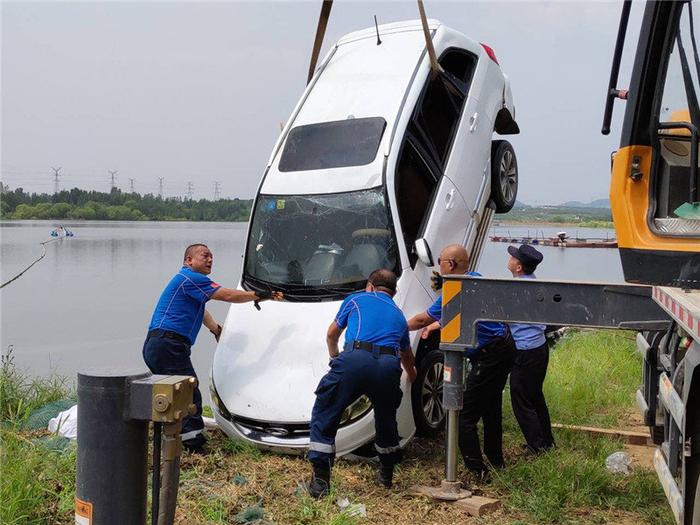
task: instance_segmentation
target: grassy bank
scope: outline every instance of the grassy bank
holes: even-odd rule
[[[465,479],[476,492],[502,500],[502,509],[482,519],[471,518],[447,504],[408,495],[412,484],[438,485],[443,476],[444,449],[442,440],[413,439],[397,472],[395,489],[389,492],[374,485],[375,466],[339,460],[334,470],[333,496],[317,502],[299,494],[298,482],[308,476],[308,464],[301,458],[279,456],[262,452],[247,445],[227,440],[218,432],[211,436],[209,456],[186,455],[183,459],[178,515],[178,524],[246,523],[263,513],[265,521],[280,524],[422,524],[464,523],[481,524],[581,523],[666,524],[674,522],[654,472],[637,467],[630,476],[615,476],[604,468],[605,457],[624,446],[609,439],[595,439],[568,431],[555,431],[558,449],[534,459],[523,458],[519,445],[523,441],[506,398],[504,419],[507,468],[497,473],[491,485],[475,485]],[[624,428],[634,408],[633,393],[639,381],[640,367],[632,334],[597,332],[577,332],[566,337],[553,351],[545,389],[553,421]],[[10,414],[11,425],[3,428],[0,492],[3,501],[0,523],[72,523],[73,473],[74,453],[52,454],[31,439],[39,435],[21,430],[22,410],[5,411],[4,401],[2,415]],[[335,502],[340,497],[366,505],[367,517],[354,517],[340,511]],[[56,398],[52,385],[46,386],[46,401]]]
[[[604,208],[575,208],[556,206],[542,206],[540,207],[518,207],[503,215],[497,215],[494,220],[500,223],[523,224],[546,224],[560,226],[571,226],[593,228],[613,228],[612,218],[610,209]]]

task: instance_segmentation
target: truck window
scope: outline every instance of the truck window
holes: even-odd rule
[[[681,123],[690,123],[700,128],[700,109],[697,104],[700,90],[696,43],[692,29],[700,24],[700,19],[695,10],[690,11],[690,4],[686,4],[683,8],[663,83],[663,93],[658,113],[659,123],[677,125]],[[654,217],[654,227],[661,233],[669,234],[690,233],[687,222],[683,220],[682,205],[690,201],[690,131],[681,127],[673,127],[669,129],[660,129],[658,135],[660,143],[660,158],[655,168],[654,200],[656,205]]]
[[[382,117],[370,117],[368,118],[351,118],[344,120],[298,126],[292,129],[288,136],[280,159],[279,168],[281,172],[301,171],[365,165],[370,163],[375,159],[386,124]]]
[[[417,238],[421,227],[429,210],[433,196],[438,184],[438,178],[424,160],[410,138],[407,138],[404,143],[398,163],[396,182],[397,203],[402,230],[411,266],[414,267],[417,257],[413,250],[414,243]]]

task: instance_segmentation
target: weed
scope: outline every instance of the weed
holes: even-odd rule
[[[66,378],[53,376],[47,378],[31,379],[17,369],[14,363],[14,356],[11,347],[0,358],[0,420],[6,425],[18,426],[25,421],[33,410],[54,401],[63,399],[69,395]]]

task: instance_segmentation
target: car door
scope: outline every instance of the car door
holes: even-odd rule
[[[466,97],[450,152],[445,162],[445,176],[450,178],[462,196],[472,218],[477,221],[489,195],[490,173],[490,155],[493,123],[489,114],[481,100],[485,89],[495,89],[484,80],[485,75],[477,74],[477,66],[485,67],[489,64],[479,64],[477,56],[473,53],[466,50],[453,48],[445,52],[440,60],[442,67],[457,80],[457,84]]]
[[[427,288],[430,283],[430,276],[436,267],[438,255],[443,246],[453,243],[463,243],[469,220],[469,211],[454,183],[448,178],[443,176],[440,169],[421,140],[409,131],[406,136],[399,157],[396,180],[397,200],[401,229],[409,256],[409,261],[419,281]],[[433,265],[427,265],[419,260],[415,248],[415,241],[419,238],[424,239],[432,252]]]

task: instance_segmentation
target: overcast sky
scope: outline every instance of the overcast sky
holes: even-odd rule
[[[138,2],[42,3],[2,2],[1,139],[2,182],[34,191],[53,191],[52,167],[61,167],[61,188],[79,187],[109,190],[109,170],[118,170],[117,185],[128,191],[132,178],[136,192],[158,192],[158,178],[163,176],[165,195],[185,195],[187,182],[192,181],[195,198],[213,196],[215,180],[221,182],[221,196],[253,197],[279,130],[303,92],[321,2],[202,3]],[[623,103],[619,103],[610,137],[600,135],[605,95],[621,7],[619,2],[444,2],[425,0],[427,14],[493,48],[512,85],[521,135],[510,138],[516,148],[520,170],[519,200],[532,205],[607,197],[611,151],[618,147]],[[381,23],[417,18],[416,2],[365,3],[335,0],[322,53],[343,34],[373,25],[374,13]],[[643,5],[634,3],[620,87],[626,86]]]

